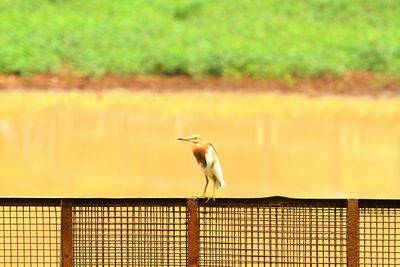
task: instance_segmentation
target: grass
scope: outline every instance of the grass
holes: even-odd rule
[[[159,0],[155,1],[145,0],[114,1],[102,0],[91,1],[77,0],[38,0],[34,1],[16,0],[1,0],[0,5],[0,73],[29,75],[40,73],[56,73],[71,69],[81,75],[97,77],[107,74],[136,75],[151,74],[205,76],[209,75],[238,77],[245,75],[260,77],[312,77],[326,74],[339,75],[349,71],[374,71],[392,75],[400,72],[400,7],[396,0],[356,0],[352,1],[342,0],[329,1],[323,0],[295,1],[261,0],[216,1],[206,0]]]

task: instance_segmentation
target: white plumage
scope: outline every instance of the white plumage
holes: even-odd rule
[[[216,189],[220,188],[221,187],[225,187],[226,184],[224,180],[221,166],[219,158],[212,144],[209,143],[209,145],[206,151],[206,155],[207,166],[203,168],[203,170],[206,175],[209,179],[213,179],[211,177],[215,176]]]

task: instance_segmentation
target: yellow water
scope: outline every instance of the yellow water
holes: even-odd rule
[[[103,93],[100,98],[95,92],[4,91],[0,95],[0,196],[31,196],[184,197],[200,195],[206,181],[191,152],[190,144],[177,141],[175,137],[197,133],[215,144],[221,159],[227,186],[216,193],[219,197],[257,197],[275,195],[295,197],[400,197],[400,98],[389,99],[328,97],[312,98],[296,95],[196,92],[174,93],[127,92],[119,89]]]

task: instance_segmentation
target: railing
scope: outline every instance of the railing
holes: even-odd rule
[[[398,266],[400,262],[400,200],[292,199],[280,197],[249,199],[219,199],[207,202],[203,199],[131,199],[7,198],[0,199],[0,266],[214,266],[351,266]]]

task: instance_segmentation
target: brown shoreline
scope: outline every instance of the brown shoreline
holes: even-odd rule
[[[319,78],[295,79],[291,80],[279,79],[257,79],[245,77],[240,79],[230,78],[211,77],[205,78],[196,78],[184,76],[122,76],[110,75],[97,79],[92,79],[85,77],[70,74],[40,75],[25,77],[17,75],[6,75],[0,76],[0,90],[16,89],[33,90],[68,90],[72,89],[89,90],[96,90],[100,91],[115,88],[121,88],[131,90],[150,90],[158,92],[173,92],[185,90],[203,90],[226,91],[261,92],[300,93],[313,96],[326,95],[374,96],[400,96],[400,82],[390,77],[376,73],[364,72],[352,72],[339,77],[324,76]]]

